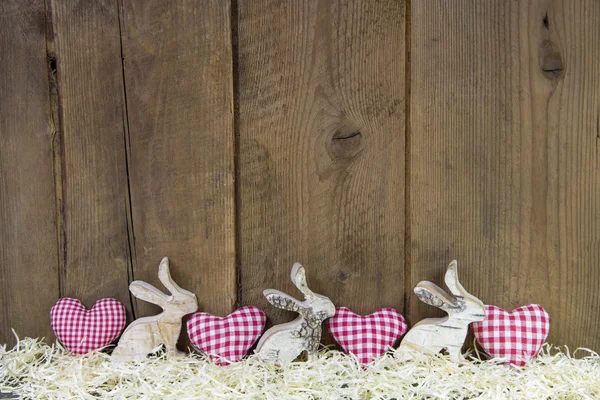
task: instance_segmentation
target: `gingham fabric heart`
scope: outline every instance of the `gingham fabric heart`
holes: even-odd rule
[[[125,326],[126,320],[125,307],[115,299],[110,298],[98,300],[91,310],[87,310],[79,300],[71,298],[62,298],[51,308],[51,326],[57,338],[67,350],[76,355],[83,355],[95,350],[99,350],[113,342],[119,335]]]
[[[187,322],[187,332],[193,346],[202,352],[210,356],[218,364],[222,365],[239,361],[259,338],[264,328],[266,319],[264,312],[255,306],[246,306],[240,308],[226,317],[220,317],[205,313],[194,313]]]
[[[348,353],[355,355],[361,363],[368,363],[384,354],[407,330],[407,323],[401,314],[394,309],[390,308],[383,308],[367,316],[361,316],[356,314],[345,307],[336,308],[336,314],[328,320],[328,327],[329,331],[333,337],[343,348]]]
[[[522,366],[537,355],[549,332],[550,319],[548,314],[541,305],[532,304],[515,309],[510,313],[498,307],[486,305],[486,320],[479,322],[473,323],[473,329],[476,339],[487,353],[494,358],[503,358],[513,365]]]

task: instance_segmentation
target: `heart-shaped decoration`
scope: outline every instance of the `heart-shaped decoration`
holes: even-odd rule
[[[126,321],[125,307],[117,299],[108,298],[97,301],[90,311],[80,301],[72,298],[62,298],[51,308],[51,326],[57,338],[67,350],[76,355],[81,355],[104,348],[116,339],[124,328]]]
[[[383,308],[367,316],[360,316],[345,307],[336,308],[336,314],[328,320],[328,327],[329,331],[333,337],[343,348],[348,353],[355,355],[361,363],[368,363],[384,354],[407,330],[407,324],[403,316],[393,308]]]
[[[187,332],[193,346],[213,359],[218,364],[222,365],[239,361],[259,338],[265,326],[266,318],[262,310],[254,306],[246,306],[240,308],[226,317],[220,317],[207,313],[195,313],[187,320]]]
[[[550,318],[543,306],[532,304],[515,309],[510,313],[498,307],[486,305],[486,317],[484,321],[473,323],[473,329],[476,339],[487,353],[494,358],[503,358],[513,365],[522,366],[537,355],[549,332]]]

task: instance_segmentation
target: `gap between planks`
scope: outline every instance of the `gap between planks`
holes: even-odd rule
[[[51,0],[46,0],[44,4],[45,12],[45,37],[48,80],[48,93],[50,108],[50,119],[52,162],[54,180],[55,196],[56,240],[56,277],[58,284],[58,298],[63,297],[64,293],[64,287],[63,276],[67,258],[67,243],[63,200],[65,191],[66,177],[65,178],[64,142],[62,134],[62,104],[59,90],[58,73],[58,59],[54,45],[54,29]]]
[[[404,203],[405,210],[404,237],[404,278],[405,282],[404,303],[404,314],[408,321],[411,321],[410,296],[412,292],[411,238],[410,191],[411,175],[410,176],[411,159],[411,153],[410,149],[411,143],[411,0],[405,0],[405,36],[404,40],[405,52],[405,101],[405,133],[405,169],[404,192],[405,196]]]
[[[124,20],[123,13],[125,9],[121,0],[116,0],[118,12],[120,50],[121,62],[122,84],[123,114],[123,127],[125,162],[125,166],[127,177],[126,211],[127,219],[127,234],[129,258],[128,279],[128,285],[135,280],[135,265],[136,257],[135,234],[132,208],[131,182],[130,177],[130,151],[131,149],[129,116],[128,109],[125,69],[125,58],[123,46],[123,28]],[[129,297],[133,321],[136,320],[136,310],[134,306],[134,298],[130,291]]]
[[[236,298],[235,303],[237,308],[242,305],[242,294],[243,290],[241,280],[241,252],[242,248],[241,233],[241,212],[240,208],[241,202],[240,186],[241,182],[240,175],[240,144],[239,121],[239,95],[240,91],[239,78],[239,34],[238,29],[239,15],[238,0],[231,0],[230,5],[230,29],[231,33],[232,77],[232,113],[233,153],[234,193],[234,248],[235,254],[234,258],[235,268],[236,290]]]

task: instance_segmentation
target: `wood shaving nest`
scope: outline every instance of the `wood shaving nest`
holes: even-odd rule
[[[184,357],[162,355],[143,362],[115,362],[107,354],[98,352],[87,356],[72,356],[59,343],[51,346],[38,339],[17,339],[19,343],[12,349],[0,348],[0,392],[17,394],[24,398],[45,399],[270,399],[600,399],[600,355],[588,349],[580,349],[571,355],[567,349],[559,349],[546,345],[536,359],[522,368],[506,366],[499,360],[482,361],[477,354],[470,356],[470,363],[455,365],[443,356],[423,357],[419,360],[403,361],[396,359],[391,352],[366,367],[358,365],[355,358],[335,350],[323,349],[313,361],[295,362],[283,367],[262,363],[254,356],[228,366],[219,366],[202,356],[195,354]]]

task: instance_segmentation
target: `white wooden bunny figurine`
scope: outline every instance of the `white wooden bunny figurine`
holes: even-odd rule
[[[158,277],[165,287],[172,293],[171,297],[144,281],[135,281],[130,284],[129,289],[134,296],[142,300],[159,305],[163,309],[162,313],[155,316],[140,318],[131,323],[124,332],[117,346],[113,352],[112,357],[119,360],[143,360],[150,354],[158,351],[163,344],[167,351],[177,354],[184,354],[177,350],[176,345],[181,329],[183,316],[197,311],[198,307],[195,294],[181,288],[171,278],[169,268],[169,261],[166,256],[160,263]]]
[[[269,289],[263,292],[268,301],[275,307],[299,313],[299,315],[294,321],[274,326],[265,332],[257,346],[256,352],[262,361],[277,363],[289,363],[298,357],[305,350],[309,358],[316,354],[320,342],[322,329],[321,325],[323,321],[335,314],[335,307],[331,300],[325,296],[313,293],[308,287],[306,282],[305,269],[298,263],[294,263],[291,274],[291,280],[305,296],[305,301],[302,302],[288,295],[277,290]]]
[[[438,354],[444,350],[448,352],[451,360],[455,362],[463,362],[464,358],[461,352],[468,331],[468,327],[470,323],[484,320],[486,315],[483,302],[467,292],[459,282],[457,274],[457,261],[453,260],[448,267],[445,276],[445,283],[456,298],[452,297],[434,283],[427,281],[420,282],[414,290],[419,299],[425,303],[439,308],[448,313],[448,317],[442,318],[431,318],[425,319],[416,324],[405,336],[400,346],[396,352],[396,356],[400,358],[410,358],[415,352],[420,353]]]

